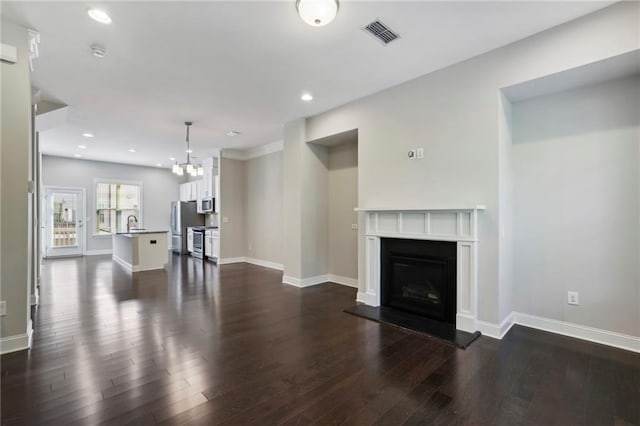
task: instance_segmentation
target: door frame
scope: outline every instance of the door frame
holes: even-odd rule
[[[41,213],[43,218],[45,218],[43,222],[44,231],[41,235],[42,253],[43,258],[72,257],[85,256],[87,251],[87,239],[88,237],[86,229],[87,218],[86,217],[87,212],[86,207],[86,189],[83,187],[71,187],[55,185],[44,185],[43,187],[41,203]],[[82,242],[82,249],[80,254],[52,256],[48,256],[47,254],[49,247],[49,223],[50,219],[48,213],[49,206],[47,200],[47,195],[51,192],[57,192],[55,191],[63,192],[68,191],[81,192],[82,196],[82,202],[79,204],[82,208],[83,231]],[[77,241],[81,241],[79,237]]]

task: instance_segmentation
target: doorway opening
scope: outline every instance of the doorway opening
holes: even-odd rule
[[[49,187],[45,187],[43,204],[44,230],[42,237],[43,256],[47,258],[56,257],[79,256],[84,255],[85,235],[84,219],[85,211],[85,190],[81,188]]]

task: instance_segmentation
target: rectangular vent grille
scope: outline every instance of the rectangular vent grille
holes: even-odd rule
[[[387,26],[379,20],[376,20],[364,27],[363,29],[371,34],[384,43],[385,45],[398,38],[400,36],[392,30]]]

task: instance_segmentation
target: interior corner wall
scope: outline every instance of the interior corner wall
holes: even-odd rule
[[[638,29],[640,4],[634,2],[620,2],[591,14],[548,30],[514,43],[307,119],[306,124],[307,141],[357,128],[359,145],[358,182],[359,207],[426,208],[432,206],[485,204],[486,208],[479,216],[478,283],[478,319],[495,324],[500,323],[499,248],[499,138],[498,113],[500,106],[497,94],[500,88],[505,87],[639,49]],[[407,161],[406,151],[416,147],[424,147],[424,160]]]
[[[279,151],[258,157],[245,160],[245,179],[246,183],[245,204],[246,208],[245,221],[246,242],[247,246],[245,252],[247,257],[259,260],[282,264],[283,260],[282,248],[283,216],[283,152]]]
[[[302,247],[301,243],[302,227],[302,181],[303,169],[301,165],[301,152],[306,140],[306,128],[304,119],[297,119],[284,125],[283,136],[283,276],[295,279],[302,279]]]
[[[639,159],[640,131],[640,76],[603,83],[514,103],[512,120],[515,223],[515,308],[519,312],[634,336],[640,336],[640,187]],[[567,305],[567,291],[579,291],[579,306]]]
[[[512,157],[512,103],[499,91],[498,127],[499,135],[498,148],[499,178],[498,182],[499,194],[499,212],[498,216],[499,236],[499,247],[498,251],[499,261],[498,279],[499,303],[499,323],[509,316],[513,309],[514,263],[514,216],[513,195],[514,191]]]
[[[87,233],[86,240],[86,249],[90,254],[92,251],[101,252],[112,250],[112,236],[92,235],[95,228],[95,218],[92,213],[95,208],[95,179],[100,179],[141,182],[142,186],[142,219],[140,225],[149,228],[170,230],[171,202],[179,199],[179,185],[184,182],[184,177],[178,177],[167,169],[63,157],[42,155],[42,183],[46,186],[81,187],[85,189],[86,204],[85,220]]]
[[[352,225],[358,223],[358,216],[354,210],[357,206],[358,164],[358,149],[357,140],[329,147],[328,172],[328,222],[328,274],[353,279],[358,279],[358,231],[352,229]]]
[[[30,332],[29,325],[30,268],[31,244],[30,237],[31,216],[28,183],[30,177],[31,117],[31,99],[30,72],[28,62],[28,37],[27,30],[2,19],[1,28],[2,43],[11,45],[17,48],[18,58],[16,63],[0,62],[1,102],[0,183],[0,299],[6,302],[6,313],[0,321],[0,337],[23,336]]]
[[[245,176],[245,161],[237,160],[222,157],[220,160],[220,196],[220,219],[219,223],[220,231],[220,247],[222,259],[245,257],[246,238],[245,227],[246,220],[245,215],[246,211],[245,200],[246,187]]]

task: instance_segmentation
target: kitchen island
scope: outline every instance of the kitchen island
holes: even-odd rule
[[[131,272],[135,272],[162,269],[168,264],[168,254],[169,256],[167,235],[169,231],[158,230],[138,229],[123,233],[118,233],[113,236],[113,260],[121,265]]]

